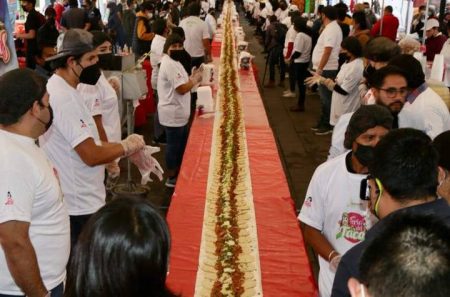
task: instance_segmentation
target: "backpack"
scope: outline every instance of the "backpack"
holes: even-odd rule
[[[275,34],[275,38],[278,44],[280,45],[284,45],[286,36],[288,29],[288,28],[286,25],[279,22],[276,22],[275,25],[275,29],[276,33]]]

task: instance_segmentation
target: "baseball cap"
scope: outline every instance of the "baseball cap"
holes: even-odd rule
[[[429,19],[428,19],[425,26],[425,31],[427,31],[435,27],[439,27],[440,26],[438,20],[437,20],[433,18]]]
[[[91,33],[81,29],[71,29],[66,32],[61,34],[60,34],[57,40],[57,54],[45,60],[50,61],[55,60],[59,58],[71,55],[80,55],[91,51],[94,49],[93,42],[93,36]]]

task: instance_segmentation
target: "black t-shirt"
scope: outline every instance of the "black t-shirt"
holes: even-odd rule
[[[29,12],[25,24],[25,32],[29,34],[29,31],[34,30],[36,35],[35,38],[31,39],[27,39],[27,52],[30,53],[35,53],[37,49],[37,38],[38,30],[45,22],[45,17],[34,9]]]
[[[97,8],[93,8],[88,11],[88,18],[91,25],[90,30],[90,31],[97,30],[102,30],[101,25],[100,27],[101,15],[100,10]]]

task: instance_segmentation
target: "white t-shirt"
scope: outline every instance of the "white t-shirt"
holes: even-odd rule
[[[311,55],[312,41],[311,37],[306,34],[302,32],[301,32],[297,34],[296,33],[293,52],[299,52],[302,54],[298,58],[294,60],[294,63],[306,63],[310,61]]]
[[[104,183],[104,171],[105,167],[102,165],[90,167],[82,161],[74,148],[87,139],[92,138],[100,146],[100,142],[97,128],[90,112],[84,103],[80,92],[73,88],[62,78],[55,74],[49,79],[47,86],[47,90],[50,96],[50,103],[53,109],[54,115],[54,120],[52,125],[46,133],[39,138],[40,144],[58,171],[64,196],[64,201],[70,215],[74,216],[92,214],[104,205],[106,195]]]
[[[209,35],[210,37],[208,38],[212,39],[216,31],[217,23],[215,19],[212,15],[208,13],[205,19],[205,23],[207,24],[208,28]]]
[[[281,8],[279,8],[274,12],[276,13],[274,13],[278,20],[278,21],[282,21],[283,20],[287,17],[288,17],[289,11],[289,9],[281,10]]]
[[[313,68],[317,69],[325,49],[325,47],[332,47],[332,51],[327,63],[322,70],[337,70],[339,66],[338,61],[341,43],[343,38],[342,31],[340,27],[336,21],[332,21],[332,22],[328,24],[320,35],[318,39],[317,43],[313,51],[312,58]]]
[[[180,127],[186,125],[188,122],[190,114],[190,91],[182,95],[176,91],[176,88],[188,82],[189,77],[181,63],[173,60],[168,55],[164,55],[161,62],[157,86],[159,98],[158,107],[158,114],[161,125],[169,127]]]
[[[209,0],[209,7],[215,9],[215,0]]]
[[[441,133],[450,129],[450,112],[440,96],[428,86],[426,90],[419,95],[412,104],[408,102],[405,103],[399,115],[399,127],[406,127],[418,129],[424,132],[433,139],[434,138]]]
[[[340,116],[336,124],[333,129],[331,144],[329,151],[328,160],[332,159],[348,151],[344,146],[345,134],[347,128],[350,120],[354,112],[349,112],[351,113],[347,113]]]
[[[159,70],[159,65],[161,61],[163,54],[164,45],[166,41],[166,38],[162,36],[157,34],[152,41],[151,45],[151,49],[150,62],[152,67],[152,71],[151,84],[153,90],[156,90],[157,86],[157,82]]]
[[[181,21],[179,26],[183,28],[185,35],[184,47],[191,57],[195,58],[196,57],[201,57],[205,55],[205,50],[203,44],[203,39],[209,39],[209,33],[207,24],[197,16],[189,16]]]
[[[330,125],[335,126],[340,116],[346,113],[352,112],[359,108],[361,104],[358,86],[363,77],[364,65],[362,58],[358,58],[350,62],[343,64],[336,78],[336,83],[349,94],[347,95],[343,95],[333,90],[332,97],[330,119]]]
[[[102,115],[102,123],[106,133],[109,142],[121,142],[121,124],[119,110],[119,104],[117,94],[102,72],[97,84],[95,86],[80,83],[76,89],[82,93],[85,104],[90,111],[92,116],[98,115]]]
[[[286,57],[287,52],[289,43],[294,42],[296,37],[297,33],[295,30],[293,25],[289,26],[286,26],[289,28],[286,34],[283,51],[283,56]],[[291,58],[289,57],[288,57],[286,58]],[[293,51],[292,52],[293,54]]]
[[[1,195],[0,208],[0,224],[14,220],[30,223],[29,236],[35,251],[41,276],[45,285],[48,290],[53,289],[65,279],[67,262],[70,250],[70,230],[69,217],[63,202],[63,196],[59,184],[56,171],[41,148],[36,145],[34,139],[24,136],[0,130],[0,191]],[[0,247],[0,294],[13,295],[23,295],[22,291],[16,284],[9,271],[6,261],[4,251]]]
[[[336,158],[321,164],[315,171],[308,187],[307,194],[300,213],[298,219],[302,222],[322,232],[322,233],[338,253],[342,255],[352,247],[360,242],[364,239],[366,231],[373,225],[371,215],[366,202],[359,199],[361,179],[365,179],[366,175],[350,173],[347,169],[346,164],[346,159],[347,153]],[[330,296],[335,274],[331,269],[328,261],[319,256],[319,263],[320,267],[319,276],[319,291],[321,296]]]
[[[291,19],[291,17],[287,16],[289,17],[287,17],[282,20],[281,19],[281,23],[285,25],[289,28],[291,28],[292,24],[293,26]],[[286,39],[288,38],[286,33]]]
[[[441,50],[440,54],[444,55],[445,63],[446,66],[445,71],[444,78],[444,82],[447,87],[450,87],[450,39],[448,39],[443,46]]]

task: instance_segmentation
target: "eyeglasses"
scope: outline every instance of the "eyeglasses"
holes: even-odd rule
[[[399,88],[401,89],[393,88],[394,87],[385,89],[379,88],[379,90],[385,91],[387,95],[389,98],[393,98],[397,96],[398,95],[402,96],[400,97],[404,97],[407,95],[408,91],[408,89],[406,88]]]

